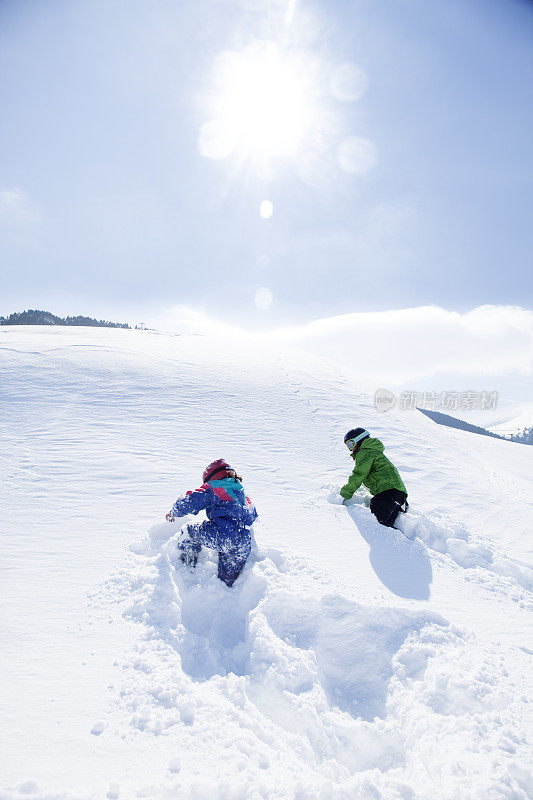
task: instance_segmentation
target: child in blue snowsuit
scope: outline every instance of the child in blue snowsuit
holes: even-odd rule
[[[190,514],[196,514],[205,509],[207,520],[199,524],[185,526],[177,548],[181,550],[181,559],[190,568],[195,568],[202,545],[218,551],[218,577],[231,587],[242,570],[251,550],[251,526],[258,516],[255,507],[245,494],[241,481],[229,464],[221,458],[207,467],[203,474],[203,484],[198,490],[190,492],[176,501],[166,519],[173,522],[174,518]]]

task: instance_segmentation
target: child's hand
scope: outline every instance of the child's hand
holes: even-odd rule
[[[173,513],[172,511],[166,514],[166,521],[169,522],[174,522],[175,520],[175,518]]]

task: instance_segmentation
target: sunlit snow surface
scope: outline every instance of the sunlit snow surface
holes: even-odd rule
[[[102,329],[2,327],[0,331],[2,426],[2,580],[0,798],[183,798],[187,800],[329,800],[379,798],[384,800],[525,799],[533,794],[526,729],[531,728],[531,559],[532,448],[437,426],[418,413],[378,414],[353,374],[312,356],[252,349],[246,341]],[[253,556],[232,590],[217,581],[214,554],[206,550],[192,575],[176,558],[175,541],[181,524],[162,521],[176,496],[199,485],[204,466],[218,456],[236,464],[259,511]],[[411,542],[400,533],[380,527],[368,511],[368,497],[361,491],[347,509],[339,504],[337,490],[353,465],[341,443],[344,430],[360,423],[381,438],[408,485],[417,539]]]

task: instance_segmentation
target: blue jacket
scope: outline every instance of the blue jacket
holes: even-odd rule
[[[204,509],[208,519],[215,524],[222,534],[235,542],[241,538],[245,530],[250,528],[258,515],[256,510],[250,499],[246,496],[242,484],[238,480],[231,478],[225,478],[221,480],[213,480],[203,484],[197,491],[187,492],[186,496],[177,500],[174,504],[172,511],[177,517],[189,514],[197,514]]]

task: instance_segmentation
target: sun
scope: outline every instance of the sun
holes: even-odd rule
[[[240,51],[225,51],[215,62],[215,92],[211,102],[212,117],[200,130],[199,148],[202,155],[212,158],[224,158],[236,152],[240,157],[263,161],[294,156],[311,134],[317,111],[311,62],[301,57],[283,53],[275,43],[254,44]]]

